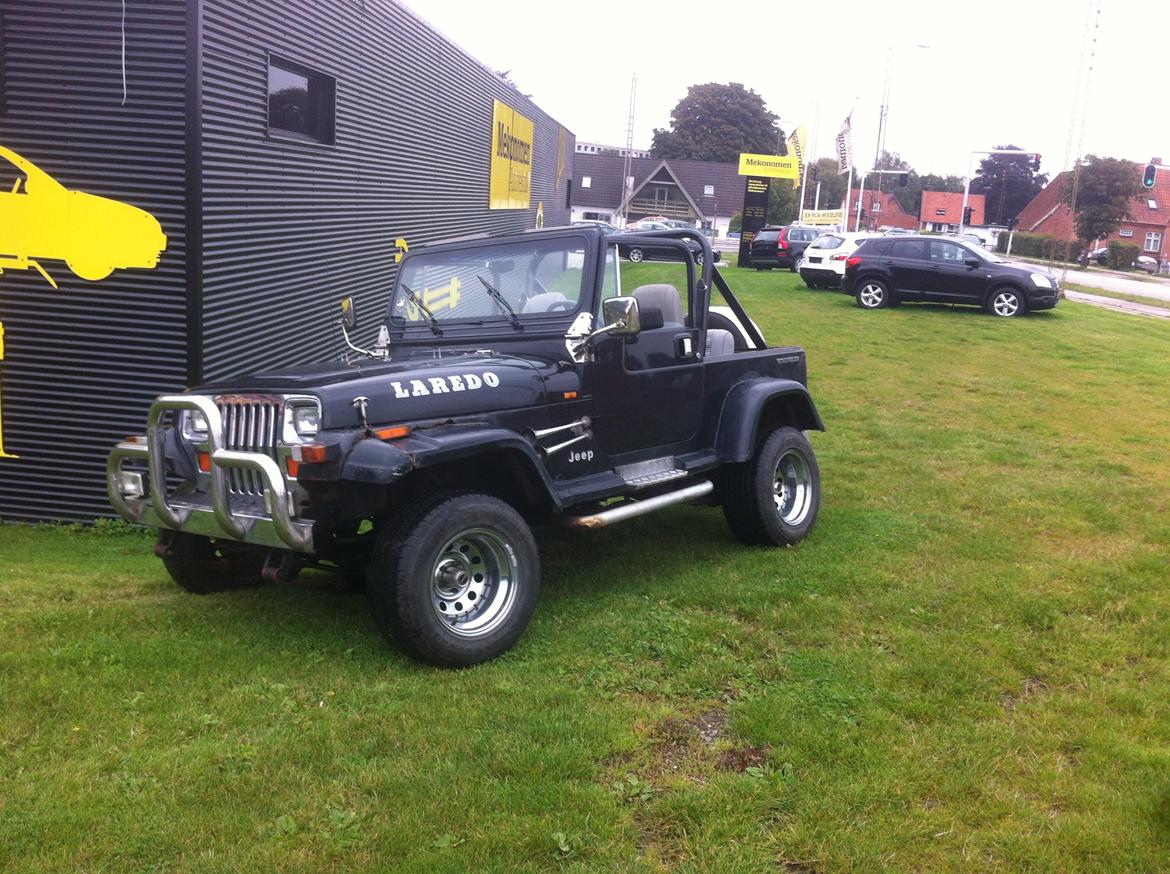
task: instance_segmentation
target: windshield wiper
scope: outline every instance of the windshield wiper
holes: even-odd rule
[[[427,317],[433,334],[437,336],[441,336],[442,332],[432,311],[428,308],[420,297],[408,286],[404,283],[399,283],[409,300]]]
[[[515,330],[522,330],[522,326],[518,317],[514,310],[497,290],[486,280],[481,275],[477,274],[477,278],[481,283],[491,297],[505,312],[508,316],[512,325]]]

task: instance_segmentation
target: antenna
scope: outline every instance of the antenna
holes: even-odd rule
[[[622,195],[618,214],[624,228],[628,202],[631,190],[630,179],[632,168],[632,159],[636,98],[637,78],[636,73],[632,75],[626,132],[627,134],[622,176]]]

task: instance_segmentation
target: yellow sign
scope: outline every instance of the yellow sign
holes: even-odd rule
[[[533,159],[534,125],[532,121],[498,100],[494,100],[489,209],[529,209]]]
[[[5,269],[37,270],[55,289],[58,285],[36,259],[62,259],[74,274],[83,279],[93,281],[104,279],[116,268],[154,268],[167,242],[158,221],[148,212],[118,201],[67,189],[33,163],[0,145],[0,155],[20,171],[10,191],[0,191],[0,274]]]
[[[396,238],[395,243],[395,247],[396,251],[394,256],[394,260],[396,264],[401,262],[405,254],[410,250],[406,239],[402,238]]]
[[[796,156],[784,156],[740,153],[738,175],[791,179],[799,179],[799,162]]]
[[[0,158],[15,168],[15,178],[8,190],[0,189],[0,275],[6,270],[36,270],[55,290],[59,286],[37,259],[62,260],[78,278],[90,281],[102,280],[119,268],[154,268],[168,241],[159,223],[150,213],[125,203],[66,188],[31,162],[6,147],[0,146]],[[3,406],[0,398],[0,458],[18,458],[5,450],[3,439]],[[0,321],[0,364],[4,359],[4,326]]]
[[[796,156],[798,177],[793,180],[793,188],[799,187],[800,182],[800,176],[804,170],[804,151],[807,140],[807,133],[804,125],[799,125],[788,139],[789,151]]]
[[[801,220],[803,224],[822,226],[823,225],[844,225],[844,211],[841,209],[834,210],[804,210],[801,216]]]

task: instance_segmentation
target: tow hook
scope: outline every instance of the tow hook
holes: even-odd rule
[[[267,555],[261,573],[262,580],[272,583],[290,583],[297,577],[302,563],[294,552],[287,550],[272,550]]]
[[[173,543],[177,532],[169,529],[161,529],[158,541],[154,547],[154,552],[157,558],[168,558],[173,556]]]

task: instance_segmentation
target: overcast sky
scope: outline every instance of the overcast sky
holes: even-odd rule
[[[888,51],[893,45],[886,147],[907,159],[918,172],[966,175],[970,152],[1010,141],[1043,155],[1043,170],[1052,173],[1070,164],[1081,136],[1080,124],[1070,125],[1085,41],[1096,5],[1088,0],[950,3],[930,2],[745,3],[726,5],[668,0],[514,0],[474,3],[463,0],[405,0],[408,6],[489,67],[509,71],[518,88],[583,140],[624,146],[631,76],[638,76],[634,144],[648,149],[654,127],[668,127],[671,110],[692,83],[738,81],[760,93],[787,131],[820,115],[818,157],[832,156],[832,141],[844,117],[852,111],[856,165],[869,166],[873,160]],[[1143,162],[1156,155],[1170,161],[1170,67],[1165,56],[1170,7],[1150,0],[1102,0],[1081,154],[1095,153]]]

